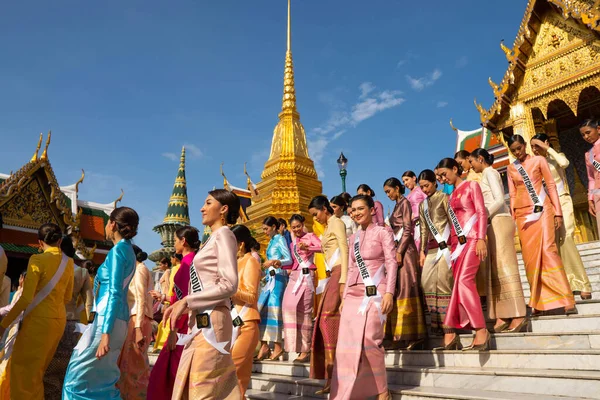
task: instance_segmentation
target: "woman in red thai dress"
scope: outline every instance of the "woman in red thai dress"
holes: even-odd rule
[[[575,312],[575,301],[555,241],[555,230],[562,226],[562,211],[556,185],[546,159],[540,156],[530,156],[527,152],[526,143],[521,135],[512,135],[507,143],[516,160],[507,167],[511,212],[516,222],[520,238],[523,258],[531,292],[529,306],[538,313],[553,309],[564,308],[567,313]]]
[[[438,172],[443,179],[455,187],[453,192],[449,199],[448,210],[452,227],[452,253],[451,258],[454,280],[454,285],[444,325],[457,329],[470,329],[475,330],[475,336],[472,344],[462,350],[485,350],[489,349],[490,335],[487,330],[475,279],[481,262],[485,260],[487,253],[486,239],[487,217],[483,195],[479,184],[474,181],[465,181],[461,178],[462,168],[456,160],[449,158],[444,158],[437,166]],[[444,339],[444,346],[450,346],[459,341],[457,333],[447,333]]]

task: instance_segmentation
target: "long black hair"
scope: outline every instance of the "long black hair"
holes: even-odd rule
[[[524,138],[520,135],[516,134],[511,136],[510,136],[507,141],[507,143],[508,147],[509,147],[516,142],[524,145],[526,143]]]
[[[484,159],[485,163],[489,165],[493,165],[494,160],[494,156],[491,154],[486,150],[482,148],[476,148],[471,154],[471,156],[476,158],[481,157]]]
[[[434,171],[433,171],[429,169],[425,169],[419,174],[418,179],[420,181],[422,180],[434,183],[437,185],[437,179],[435,174]]]
[[[278,230],[280,226],[280,223],[278,219],[273,216],[267,216],[263,221],[263,225],[269,226],[270,227],[274,227]]]
[[[455,168],[457,169],[457,173],[459,176],[463,174],[463,169],[461,165],[453,158],[444,158],[438,163],[437,168],[438,169],[444,168],[447,169],[451,169]]]
[[[384,187],[387,186],[393,188],[398,188],[400,193],[400,194],[404,195],[405,191],[405,187],[400,180],[394,177],[391,177],[386,180],[383,185]],[[411,176],[409,175],[402,175],[405,176]],[[414,172],[413,175],[414,177]]]
[[[179,239],[185,239],[187,244],[192,250],[197,251],[201,247],[201,242],[199,236],[199,231],[195,227],[189,226],[185,226],[176,230],[175,235]]]
[[[257,243],[255,239],[253,238],[250,229],[243,225],[234,225],[231,229],[235,236],[238,243],[244,243],[244,249],[245,253],[251,252],[253,248],[255,248]]]
[[[340,195],[338,196],[334,196],[330,201],[330,203],[332,203],[340,207],[344,212],[347,210],[348,206],[348,204],[346,200]]]
[[[367,193],[369,196],[374,197],[375,197],[375,192],[371,189],[369,185],[365,184],[360,184],[357,189],[357,193],[360,189],[361,190]]]
[[[326,210],[332,215],[334,214],[333,210],[327,197],[323,196],[324,195],[321,195],[314,197],[309,204],[308,209],[313,208],[318,209],[316,210],[321,210],[325,209]]]
[[[582,122],[579,126],[580,129],[586,127],[590,127],[594,129],[598,129],[599,125],[599,123],[597,119],[592,118],[588,118],[583,121]]]

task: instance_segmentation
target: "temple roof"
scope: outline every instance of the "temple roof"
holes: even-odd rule
[[[164,217],[163,224],[175,224],[190,225],[189,209],[187,193],[187,188],[185,170],[185,148],[183,146],[179,166],[172,193],[169,202],[165,218]]]
[[[533,50],[535,39],[539,32],[542,14],[551,8],[562,15],[565,19],[572,18],[588,27],[593,31],[600,31],[600,10],[596,0],[529,0],[521,23],[514,42],[511,48],[506,47],[502,41],[500,45],[506,56],[509,65],[500,84],[495,84],[490,78],[489,83],[493,90],[495,101],[488,110],[483,107],[475,101],[475,105],[479,112],[482,125],[495,130],[502,115],[506,116],[518,93],[518,89],[523,80],[526,67]]]

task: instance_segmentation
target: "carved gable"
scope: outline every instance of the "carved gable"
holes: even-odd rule
[[[543,15],[541,25],[526,65],[523,81],[518,91],[518,100],[527,101],[551,90],[555,90],[568,83],[576,76],[595,72],[600,66],[600,40],[595,32],[571,18],[566,19],[554,9],[550,9]]]

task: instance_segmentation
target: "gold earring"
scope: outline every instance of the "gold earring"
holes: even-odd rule
[[[225,217],[224,214],[221,214],[221,221],[223,225],[226,225]]]

